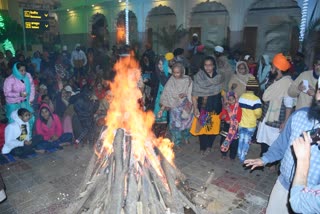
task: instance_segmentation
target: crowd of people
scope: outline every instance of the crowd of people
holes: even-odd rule
[[[239,51],[227,54],[222,46],[215,46],[213,55],[206,54],[204,45],[200,42],[197,34],[193,34],[192,40],[186,50],[179,48],[160,56],[153,51],[151,45],[147,44],[141,56],[127,45],[117,49],[115,45],[111,51],[90,49],[86,50],[78,43],[70,54],[64,46],[61,53],[51,53],[45,50],[41,54],[38,50],[31,58],[25,57],[19,50],[14,58],[9,50],[4,54],[0,52],[1,89],[1,114],[0,122],[5,125],[0,127],[4,135],[0,145],[2,154],[8,154],[21,158],[25,158],[36,153],[44,153],[53,149],[63,149],[64,145],[72,144],[95,143],[96,127],[108,125],[105,118],[113,96],[108,85],[115,75],[111,68],[119,57],[126,57],[131,50],[140,63],[141,79],[139,87],[142,93],[141,106],[146,111],[153,111],[155,117],[154,132],[156,136],[168,134],[174,144],[174,148],[178,153],[184,144],[188,144],[191,135],[198,136],[201,156],[211,153],[216,138],[220,136],[221,158],[233,161],[238,157],[239,165],[245,164],[253,169],[260,166],[277,166],[277,161],[281,161],[280,176],[272,192],[266,213],[288,213],[289,192],[294,178],[295,164],[294,155],[291,150],[291,146],[295,140],[305,142],[307,137],[300,139],[300,135],[305,131],[318,129],[320,111],[318,83],[320,72],[320,57],[315,58],[313,66],[309,68],[303,62],[304,55],[298,51],[291,62],[291,57],[278,53],[273,57],[263,54],[256,63],[254,57]],[[303,185],[319,185],[320,181],[318,158],[320,154],[318,147],[312,147],[308,179]],[[245,159],[252,143],[259,143],[261,147],[260,159]],[[305,190],[295,188],[295,195]],[[291,199],[295,203],[298,199]]]

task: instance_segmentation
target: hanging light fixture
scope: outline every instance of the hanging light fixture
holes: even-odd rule
[[[299,40],[301,43],[304,39],[307,22],[308,8],[308,6],[309,0],[304,0],[303,2],[301,15],[300,32]]]
[[[129,3],[129,0],[126,0],[125,5],[126,3],[125,14],[125,24],[126,40],[126,45],[129,45],[129,11],[128,7]]]

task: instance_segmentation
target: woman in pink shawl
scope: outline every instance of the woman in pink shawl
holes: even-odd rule
[[[185,69],[181,63],[177,63],[173,65],[172,71],[172,75],[166,84],[160,99],[161,108],[157,116],[160,117],[162,116],[162,112],[166,109],[170,111],[169,129],[176,147],[179,148],[183,139],[187,143],[190,136],[190,129],[193,117],[192,108],[191,94],[192,88],[192,81],[190,77],[184,75]]]

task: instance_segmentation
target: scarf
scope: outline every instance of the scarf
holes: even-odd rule
[[[276,81],[273,82],[265,91],[263,95],[263,101],[268,102],[269,100],[269,107],[266,114],[266,118],[267,122],[274,122],[279,120],[280,111],[282,103],[284,97],[288,96],[287,92],[292,82],[292,80],[290,76],[285,76],[280,79]]]
[[[245,86],[246,86],[249,79],[251,75],[249,72],[249,69],[246,62],[242,61],[238,61],[240,62],[237,62],[236,67],[236,72],[235,77],[239,82]],[[239,64],[240,65],[243,64],[246,68],[246,73],[244,74],[240,74],[238,68]]]
[[[238,97],[237,97],[235,93],[234,93],[231,95],[236,97],[235,98],[236,101],[232,111],[230,105],[227,105],[226,109],[228,113],[229,119],[230,117],[230,124],[227,136],[226,137],[220,148],[221,151],[223,152],[227,152],[232,141],[233,140],[237,137],[237,133],[239,122],[238,120],[237,122],[237,115],[239,107]],[[227,97],[230,96],[230,92],[228,92]]]
[[[194,79],[192,91],[192,96],[204,97],[217,95],[218,94],[221,92],[223,83],[222,76],[219,74],[213,74],[213,76],[211,79],[205,71],[201,70],[199,70],[199,71],[194,77]]]
[[[191,98],[192,82],[191,78],[185,75],[184,75],[180,78],[176,78],[172,76],[169,79],[165,86],[161,96],[160,101],[161,105],[171,108],[173,108],[177,107],[183,102],[185,98],[180,98],[179,95],[183,93],[187,94],[187,99],[188,97],[189,102],[191,102]]]
[[[26,100],[27,98],[27,102],[29,102],[30,95],[31,89],[31,84],[29,79],[27,75],[27,73],[24,75],[21,74],[17,67],[17,63],[15,63],[13,67],[13,73],[12,71],[13,76],[21,81],[25,84],[25,87],[27,95]]]

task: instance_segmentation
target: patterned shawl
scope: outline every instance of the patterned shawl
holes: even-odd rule
[[[274,122],[279,120],[279,118],[282,102],[284,98],[284,97],[288,96],[288,89],[290,86],[292,82],[292,80],[290,76],[283,76],[282,78],[278,80],[273,82],[265,91],[262,98],[264,102],[270,102],[269,107],[266,114],[266,118],[267,122]]]
[[[176,78],[172,76],[170,78],[166,84],[162,93],[160,100],[161,105],[171,108],[174,108],[178,106],[183,102],[185,98],[180,98],[179,95],[183,93],[187,94],[187,98],[191,103],[191,98],[192,82],[191,78],[188,76],[184,75],[180,78]]]
[[[194,76],[194,79],[192,91],[192,96],[204,97],[216,95],[220,93],[222,89],[223,79],[221,75],[219,74],[214,75],[213,78],[210,78],[206,72],[202,70],[198,70],[200,71]]]

